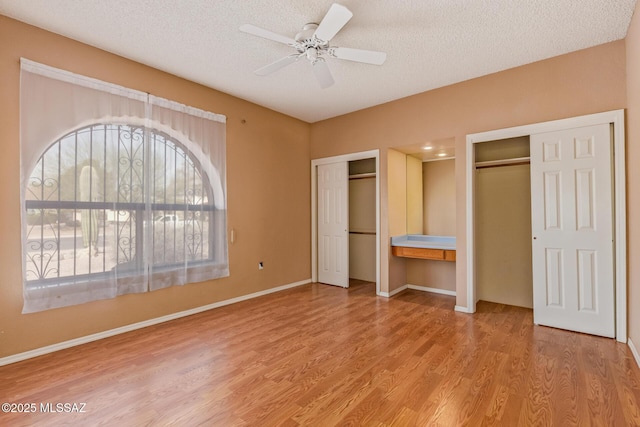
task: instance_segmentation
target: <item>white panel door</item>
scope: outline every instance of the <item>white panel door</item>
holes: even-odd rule
[[[318,181],[318,282],[345,287],[349,286],[349,279],[348,264],[349,260],[348,231],[348,162],[342,162],[317,166]]]
[[[611,137],[609,124],[531,135],[532,250],[534,297],[534,323],[554,327],[608,337],[615,337],[613,223],[612,173],[611,158]]]

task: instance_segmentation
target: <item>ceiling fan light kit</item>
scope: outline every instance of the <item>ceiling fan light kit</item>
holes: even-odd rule
[[[322,89],[327,88],[335,83],[325,57],[377,65],[382,65],[386,59],[386,53],[382,52],[350,48],[343,48],[330,45],[331,39],[343,28],[353,15],[351,11],[344,6],[334,2],[320,24],[308,23],[303,26],[302,31],[296,34],[295,38],[290,38],[250,24],[241,25],[240,31],[287,45],[293,47],[298,52],[280,59],[253,72],[260,76],[266,76],[304,57],[311,63],[313,72]]]

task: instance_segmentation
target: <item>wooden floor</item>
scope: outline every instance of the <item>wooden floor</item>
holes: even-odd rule
[[[474,316],[453,311],[455,298],[409,290],[389,299],[376,297],[373,283],[356,283],[349,290],[317,284],[311,284],[7,366],[0,367],[0,401],[38,405],[36,414],[0,414],[1,426],[75,425],[144,426],[148,425],[205,426],[387,425],[410,426],[442,425],[563,426],[640,426],[640,372],[628,347],[613,340],[532,325],[532,310],[481,302]],[[76,403],[83,413],[41,413],[49,402],[54,409],[57,403]]]

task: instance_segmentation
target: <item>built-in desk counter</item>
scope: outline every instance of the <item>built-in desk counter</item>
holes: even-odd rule
[[[456,261],[456,237],[447,236],[413,235],[414,234],[391,237],[392,255],[400,257],[449,261]]]

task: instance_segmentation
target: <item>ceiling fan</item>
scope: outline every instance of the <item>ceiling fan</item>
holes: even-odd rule
[[[297,53],[289,55],[254,71],[256,75],[265,76],[274,72],[305,57],[310,61],[314,73],[320,85],[324,89],[334,84],[334,80],[324,57],[330,57],[340,59],[376,65],[382,65],[386,59],[386,53],[382,52],[350,48],[331,46],[330,41],[346,24],[354,14],[344,6],[334,2],[320,23],[307,23],[293,39],[250,24],[242,25],[239,29],[243,32],[288,45],[296,49]]]

